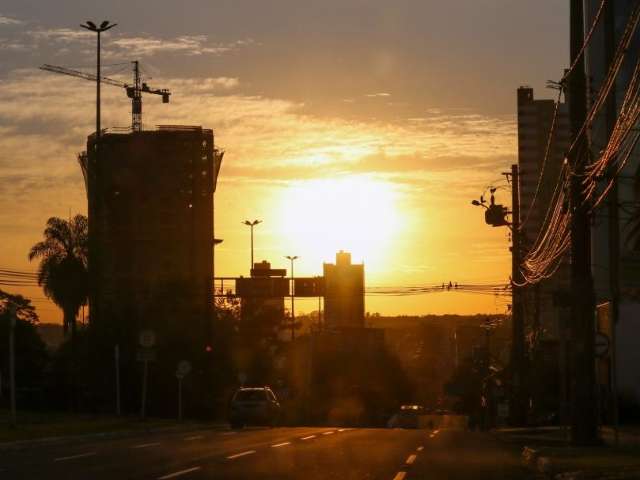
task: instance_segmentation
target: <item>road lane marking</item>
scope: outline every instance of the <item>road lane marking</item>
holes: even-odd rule
[[[193,472],[201,469],[201,467],[197,466],[199,467],[194,467],[176,472],[163,476],[158,478],[158,480],[167,480],[173,478]]]
[[[82,458],[96,455],[96,452],[89,452],[87,453],[79,454],[71,456],[63,457],[61,457],[54,459],[54,462],[57,462],[71,460],[79,458]]]
[[[185,437],[184,440],[186,441],[190,441],[202,439],[205,437],[202,435],[193,435],[195,436]]]
[[[159,442],[155,442],[153,443],[141,444],[130,447],[133,449],[139,449],[151,447],[160,445],[160,443]]]
[[[408,465],[409,465],[413,464],[417,457],[415,454],[411,454],[407,459],[405,463]]]
[[[424,448],[423,446],[419,446],[418,448],[417,446],[417,451],[419,452],[423,450]]]
[[[405,476],[406,476],[406,472],[402,471],[401,471],[397,473],[393,480],[404,480]]]
[[[282,442],[284,443],[280,443],[272,445],[270,446],[273,448],[278,448],[284,446],[289,445],[292,443],[290,442]]]
[[[234,459],[249,455],[256,453],[256,451],[254,450],[251,450],[247,451],[232,455],[225,457],[228,459]]]
[[[309,436],[299,438],[302,440],[307,440],[311,439],[316,438],[316,435],[311,435]]]
[[[230,435],[238,433],[239,432],[234,431],[231,431],[227,432],[221,433],[221,435]]]
[[[321,433],[324,435],[328,435],[336,433],[333,431],[328,431]]]
[[[339,431],[337,432],[343,432],[348,431],[353,429],[349,428],[342,428],[337,430]]]

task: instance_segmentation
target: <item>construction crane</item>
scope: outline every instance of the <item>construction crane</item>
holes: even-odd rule
[[[138,61],[133,61],[133,84],[129,84],[103,76],[102,75],[99,82],[125,89],[128,97],[132,99],[132,131],[137,132],[142,131],[142,93],[148,93],[162,96],[162,103],[169,103],[169,98],[171,94],[168,89],[153,89],[141,80],[140,70]],[[47,71],[67,75],[92,81],[97,81],[97,75],[70,69],[64,67],[45,64],[38,68]]]

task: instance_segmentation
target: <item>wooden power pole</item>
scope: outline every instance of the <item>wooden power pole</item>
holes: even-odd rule
[[[590,205],[586,204],[582,184],[582,180],[588,156],[588,147],[585,134],[580,134],[582,126],[586,119],[586,80],[584,56],[581,51],[584,40],[584,17],[583,0],[570,0],[570,47],[571,63],[574,67],[568,79],[568,94],[570,123],[574,147],[569,154],[568,160],[571,168],[570,197],[571,219],[571,352],[571,441],[577,445],[592,445],[598,443],[597,410],[595,384],[595,299],[591,269],[591,244]]]

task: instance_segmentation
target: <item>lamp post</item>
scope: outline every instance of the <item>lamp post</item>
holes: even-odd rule
[[[10,387],[10,423],[12,427],[15,427],[17,423],[16,404],[16,392],[15,369],[15,332],[17,315],[16,314],[17,310],[14,304],[8,304],[9,326],[9,365]]]
[[[295,307],[294,303],[295,295],[294,297],[295,292],[294,273],[294,262],[299,256],[286,256],[285,258],[289,259],[291,264],[291,317],[292,315],[291,322],[291,340],[293,341],[295,338]]]
[[[262,223],[262,221],[257,219],[252,221],[245,220],[243,223],[251,228],[251,261],[250,272],[252,268],[253,270],[254,264],[254,240],[253,231],[255,226],[261,223]]]
[[[96,135],[98,139],[101,135],[101,124],[100,95],[101,73],[100,53],[101,51],[101,33],[114,27],[118,24],[112,24],[108,21],[104,20],[98,27],[94,22],[89,21],[79,26],[85,29],[97,33],[97,62],[96,85]]]

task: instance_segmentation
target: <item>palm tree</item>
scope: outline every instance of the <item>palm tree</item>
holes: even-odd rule
[[[40,262],[38,270],[38,284],[43,287],[45,295],[63,310],[63,326],[65,334],[71,329],[72,342],[75,336],[76,326],[76,318],[81,307],[86,303],[88,294],[88,274],[87,267],[88,245],[88,218],[79,214],[68,221],[57,217],[51,217],[47,222],[44,232],[44,240],[37,243],[31,248],[28,257],[30,261],[39,258]]]

